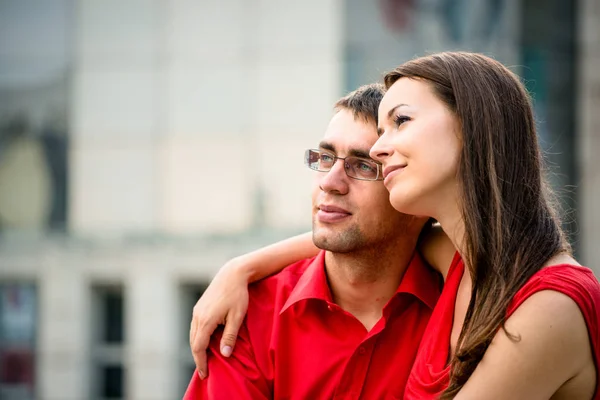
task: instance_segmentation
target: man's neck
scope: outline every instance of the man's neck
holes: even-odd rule
[[[416,238],[404,238],[397,242],[384,248],[375,248],[349,253],[338,253],[326,252],[325,259],[325,267],[334,303],[353,315],[370,331],[381,317],[383,308],[396,292],[403,276],[414,254],[416,243]]]

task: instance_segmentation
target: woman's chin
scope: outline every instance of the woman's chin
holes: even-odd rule
[[[420,202],[419,199],[409,195],[408,191],[402,190],[394,190],[393,187],[390,193],[390,202],[393,208],[398,211],[405,214],[421,216],[428,216],[423,207],[419,207]]]

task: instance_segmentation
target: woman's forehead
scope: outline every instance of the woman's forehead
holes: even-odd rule
[[[399,78],[386,92],[379,106],[379,118],[387,118],[391,112],[398,108],[404,108],[408,110],[441,103],[433,91],[429,83],[419,79],[405,78]]]

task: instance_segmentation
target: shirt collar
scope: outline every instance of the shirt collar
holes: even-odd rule
[[[306,269],[295,286],[279,314],[284,313],[289,307],[303,300],[312,299],[322,300],[328,302],[332,302],[332,298],[325,271],[325,251],[321,250]]]
[[[441,281],[439,276],[430,268],[426,266],[418,252],[415,251],[396,293],[406,293],[414,296],[430,308],[433,309],[441,292]],[[323,249],[313,260],[303,273],[280,312],[282,314],[293,305],[301,301],[309,299],[315,299],[324,301],[330,303],[333,301],[325,270],[325,252]]]
[[[431,309],[434,308],[440,295],[442,286],[441,276],[431,268],[426,265],[419,253],[415,251],[413,256],[407,268],[396,293],[406,293],[414,296]]]

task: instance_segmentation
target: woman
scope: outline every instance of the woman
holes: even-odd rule
[[[424,247],[425,258],[444,275],[445,285],[424,337],[406,389],[406,398],[423,399],[429,398],[598,399],[600,339],[599,321],[600,285],[589,269],[582,267],[573,259],[548,197],[548,191],[542,175],[542,162],[529,98],[519,79],[499,63],[480,54],[454,52],[438,54],[409,61],[385,76],[386,93],[379,108],[379,139],[371,151],[371,156],[382,163],[391,203],[399,212],[430,216],[438,221],[446,236],[435,234]],[[240,267],[233,265],[225,269],[214,284],[226,287],[220,282],[261,277],[290,262],[283,253],[288,244],[257,251]],[[243,312],[238,309],[203,308],[208,301],[199,301],[196,309],[238,323]],[[295,239],[298,259],[315,253],[305,238]],[[204,347],[196,337],[197,321],[193,321],[190,339],[194,346]],[[208,299],[225,290],[212,288],[207,294]],[[235,330],[226,328],[225,338],[235,335]],[[201,328],[210,318],[200,317]],[[270,261],[260,267],[259,259]],[[234,277],[240,270],[245,271],[241,277]]]

